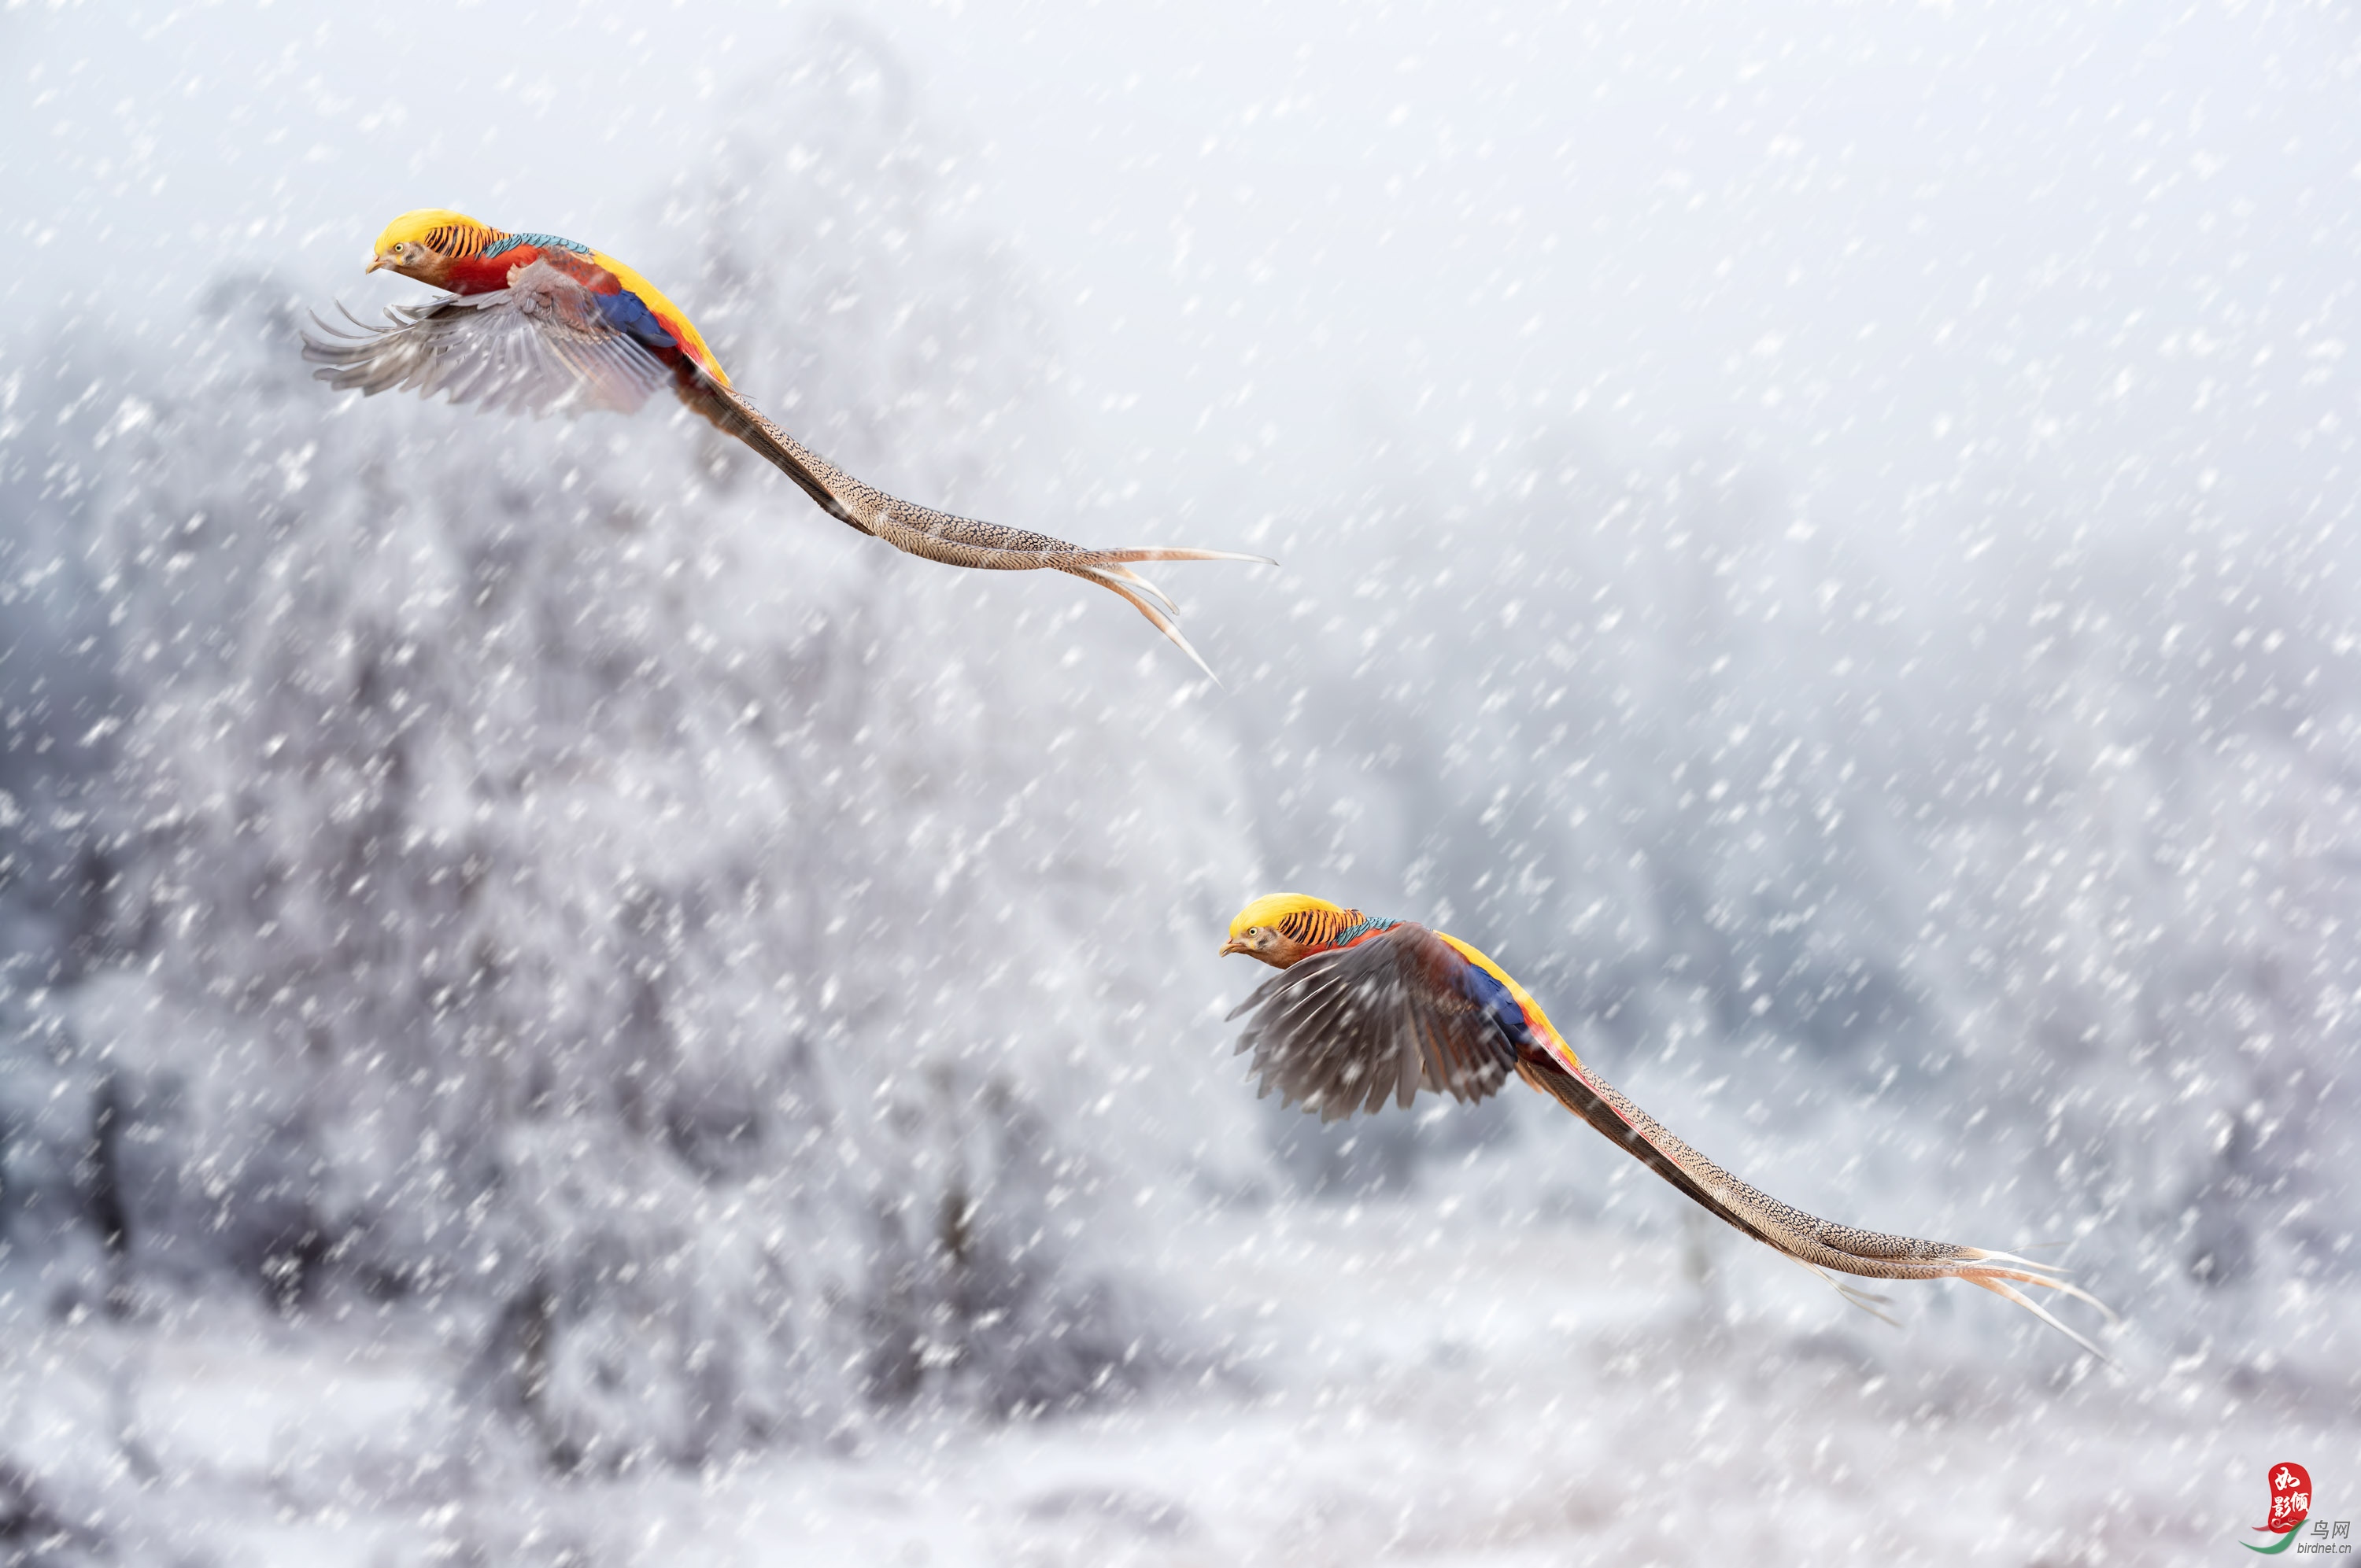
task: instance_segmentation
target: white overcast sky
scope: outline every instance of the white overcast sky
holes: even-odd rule
[[[555,229],[632,259],[666,253],[650,193],[711,143],[719,95],[787,59],[818,16],[851,16],[902,56],[933,131],[972,154],[974,225],[1006,239],[1060,310],[1069,426],[1103,460],[1161,484],[1312,506],[1345,492],[1358,444],[1389,423],[1479,451],[1562,424],[1642,462],[1687,443],[1735,447],[1774,469],[1806,512],[1904,517],[1993,471],[2091,496],[2135,484],[2302,510],[2351,488],[2361,220],[2361,84],[2351,7],[1613,3],[1561,6],[1326,4],[738,5],[402,5],[15,7],[0,12],[0,181],[13,265],[1,289],[24,352],[49,321],[152,332],[225,266],[267,263],[316,293],[366,303],[408,288],[357,270],[383,221],[412,205],[456,205],[503,226]],[[760,365],[731,368],[755,395],[777,391]]]

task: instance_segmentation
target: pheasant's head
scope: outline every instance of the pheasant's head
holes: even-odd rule
[[[467,215],[445,209],[421,209],[402,214],[387,226],[377,241],[373,257],[366,270],[388,269],[433,286],[446,287],[452,264],[462,256],[477,254],[494,231]]]
[[[1363,919],[1360,914],[1308,895],[1279,893],[1250,902],[1233,921],[1221,954],[1243,953],[1281,970],[1333,945],[1336,934]]]

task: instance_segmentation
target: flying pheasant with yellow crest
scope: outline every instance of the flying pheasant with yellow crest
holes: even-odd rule
[[[2062,1292],[2112,1313],[2086,1292],[2027,1260],[1996,1251],[1854,1229],[1796,1210],[1737,1179],[1665,1129],[1579,1059],[1530,994],[1487,955],[1458,938],[1408,921],[1373,917],[1304,894],[1280,894],[1252,901],[1233,921],[1221,953],[1247,955],[1280,970],[1229,1015],[1253,1014],[1238,1044],[1262,1087],[1329,1120],[1379,1109],[1389,1097],[1406,1108],[1420,1089],[1470,1102],[1488,1097],[1512,1075],[1571,1110],[1712,1214],[1814,1270],[1886,1279],[1960,1278],[2015,1301],[2096,1355],[2104,1354],[2015,1287],[2020,1284]],[[1831,1279],[1845,1298],[1875,1312],[1882,1299]]]
[[[368,395],[398,389],[520,411],[635,411],[667,384],[685,405],[784,471],[829,515],[903,551],[950,565],[990,570],[1058,569],[1120,595],[1200,665],[1208,668],[1177,627],[1175,604],[1128,564],[1167,561],[1271,562],[1257,554],[1185,548],[1089,549],[1038,533],[957,516],[901,500],[857,479],[800,444],[739,394],[686,315],[631,268],[587,246],[548,234],[503,232],[455,211],[425,208],[399,216],[379,236],[367,270],[386,269],[448,291],[447,297],[388,310],[386,326],[372,326],[348,315],[358,334],[321,326],[324,337],[305,336],[305,353],[323,381]]]

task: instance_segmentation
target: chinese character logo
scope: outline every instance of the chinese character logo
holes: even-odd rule
[[[2279,1538],[2269,1546],[2259,1546],[2246,1542],[2248,1550],[2268,1554],[2285,1552],[2293,1541],[2312,1506],[2312,1481],[2304,1465],[2284,1461],[2270,1467],[2267,1474],[2268,1508],[2266,1522],[2254,1528],[2255,1531]]]

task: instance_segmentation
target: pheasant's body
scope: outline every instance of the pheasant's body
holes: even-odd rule
[[[2026,1283],[2092,1299],[2080,1289],[2006,1253],[1857,1229],[1811,1216],[1741,1180],[1665,1129],[1579,1058],[1529,992],[1487,955],[1458,938],[1405,921],[1372,917],[1299,894],[1280,894],[1251,903],[1234,923],[1224,953],[1243,952],[1281,970],[1230,1014],[1254,1014],[1239,1043],[1263,1087],[1330,1120],[1379,1109],[1389,1097],[1406,1107],[1421,1088],[1471,1102],[1490,1095],[1512,1074],[1590,1124],[1697,1203],[1732,1226],[1812,1267],[1881,1279],[1960,1278],[2004,1295],[2094,1350],[2014,1286]]]
[[[550,234],[504,232],[453,211],[428,209],[403,215],[381,235],[371,271],[384,266],[447,291],[445,298],[388,312],[390,326],[306,340],[305,353],[331,385],[368,393],[404,389],[530,412],[593,409],[635,411],[653,391],[668,385],[684,404],[782,470],[829,514],[903,551],[947,565],[986,570],[1052,569],[1080,576],[1119,595],[1203,667],[1177,626],[1171,600],[1129,568],[1131,562],[1198,560],[1267,561],[1251,554],[1177,547],[1085,549],[1050,536],[912,505],[862,482],[801,445],[739,393],[686,314],[633,269],[587,245]]]
[[[725,386],[730,381],[688,316],[631,268],[590,247],[558,236],[535,233],[511,233],[456,221],[429,231],[426,240],[450,258],[441,284],[456,295],[470,296],[505,291],[517,274],[539,260],[578,282],[593,295],[609,324],[630,334],[663,359],[685,356]]]

